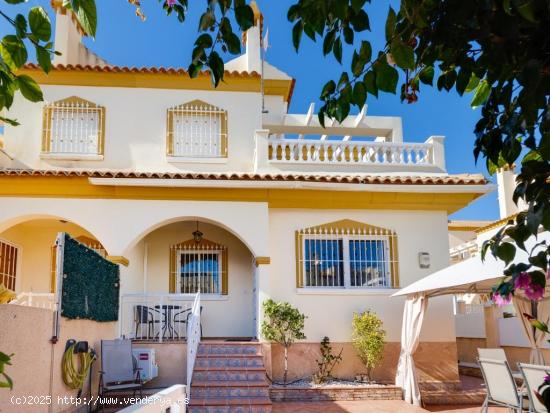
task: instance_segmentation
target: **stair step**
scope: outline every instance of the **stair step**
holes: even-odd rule
[[[215,399],[232,399],[239,398],[237,399],[262,398],[269,398],[269,387],[265,386],[261,387],[233,387],[219,386],[201,387],[193,386],[191,390],[191,399],[206,399],[210,400]]]
[[[195,387],[257,387],[269,387],[269,383],[265,380],[247,380],[241,381],[219,380],[206,380],[202,381],[194,380],[192,386]]]
[[[195,369],[217,369],[221,370],[230,368],[235,369],[242,369],[244,370],[257,368],[264,369],[263,358],[254,356],[252,357],[207,357],[197,358],[195,361]]]
[[[272,405],[242,405],[240,406],[188,406],[187,411],[189,413],[271,413],[272,409]]]
[[[236,398],[191,398],[189,402],[189,406],[247,406],[251,405],[258,406],[271,406],[272,402],[268,397],[259,397],[253,398],[249,397],[243,398],[244,397],[239,398],[235,397]]]
[[[265,371],[256,371],[244,370],[211,370],[195,371],[193,375],[193,384],[196,382],[243,382],[252,381],[252,382],[265,380]]]
[[[261,355],[261,345],[256,343],[225,343],[205,344],[201,343],[198,350],[197,354],[198,356],[207,355]]]

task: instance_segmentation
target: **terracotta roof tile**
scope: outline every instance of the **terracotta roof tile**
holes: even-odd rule
[[[110,65],[84,65],[78,64],[74,65],[70,64],[58,64],[53,67],[54,70],[67,71],[74,71],[87,72],[91,71],[95,72],[112,73],[136,73],[177,75],[188,74],[187,70],[181,68],[159,67],[133,67]],[[225,71],[225,75],[230,77],[253,78],[259,78],[260,74],[254,71],[252,72]],[[42,70],[37,64],[29,63],[22,68],[29,70]],[[209,76],[208,72],[204,71],[200,73],[203,76]]]
[[[143,172],[108,170],[45,170],[0,168],[0,176],[55,176],[78,177],[113,178],[167,179],[181,179],[235,181],[282,181],[332,183],[359,184],[417,185],[484,185],[489,182],[481,175],[473,174],[422,176],[401,176],[357,174],[353,175],[337,175],[303,174],[298,173],[278,174],[234,173],[178,172]]]

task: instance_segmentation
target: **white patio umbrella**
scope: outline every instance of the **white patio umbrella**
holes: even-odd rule
[[[407,296],[404,308],[401,343],[401,349],[396,376],[396,384],[403,388],[405,402],[420,406],[420,393],[416,376],[414,362],[412,356],[418,345],[424,314],[427,308],[429,298],[443,295],[467,293],[485,294],[491,292],[491,288],[502,278],[505,264],[488,253],[484,262],[478,255],[433,273],[401,289],[391,296]],[[522,317],[524,325],[524,331],[531,345],[531,362],[540,364],[544,363],[539,347],[544,336],[540,331],[534,332],[526,319]],[[538,304],[538,316],[544,320],[550,318],[550,300],[545,299]],[[527,302],[523,297],[515,296],[514,304],[520,313],[525,312]],[[550,234],[546,232],[539,235],[537,240],[526,244],[527,250],[542,240],[550,241]],[[527,262],[527,254],[518,249],[515,262]],[[544,298],[550,298],[547,290]]]

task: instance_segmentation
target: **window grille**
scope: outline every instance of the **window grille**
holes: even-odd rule
[[[338,222],[301,230],[296,232],[297,274],[297,287],[368,288],[394,288],[399,285],[398,274],[397,247],[396,232],[346,220]]]
[[[204,239],[198,243],[193,240],[189,240],[170,247],[170,272],[169,289],[171,293],[192,294],[199,292],[202,294],[219,294],[226,295],[228,292],[227,263],[227,247]]]
[[[0,281],[6,288],[10,290],[15,291],[16,286],[17,266],[18,262],[19,250],[16,246],[4,240],[0,240]]]
[[[47,104],[44,108],[42,152],[55,155],[103,155],[104,149],[105,108],[88,101],[75,97]]]
[[[191,102],[171,108],[167,113],[167,154],[174,157],[207,158],[218,158],[227,157],[227,111],[198,100]]]

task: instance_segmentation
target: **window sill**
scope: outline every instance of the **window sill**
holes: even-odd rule
[[[101,161],[105,158],[103,155],[93,154],[68,154],[46,153],[41,153],[40,156],[41,159],[62,160],[78,160],[97,161]]]
[[[167,156],[167,161],[170,163],[195,163],[218,164],[225,164],[229,161],[227,157],[189,157],[171,156]]]
[[[337,295],[360,296],[373,296],[371,295],[389,296],[398,291],[400,289],[394,288],[297,288],[295,292],[299,295]]]
[[[202,301],[228,301],[229,299],[229,295],[205,294],[201,294],[200,299]],[[195,297],[195,294],[174,294],[176,295],[178,300],[187,301],[194,301]]]

